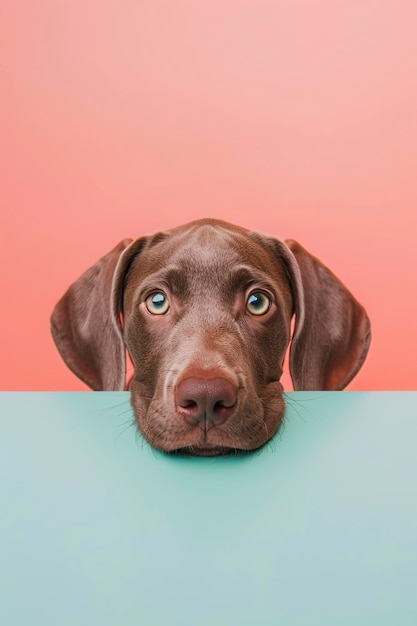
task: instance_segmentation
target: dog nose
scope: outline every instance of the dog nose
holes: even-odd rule
[[[236,386],[225,378],[207,378],[189,377],[182,380],[177,386],[175,399],[177,412],[184,417],[185,421],[191,425],[196,425],[200,423],[205,423],[205,427],[208,429],[215,425],[223,424],[230,416],[233,412],[237,397],[237,390]]]

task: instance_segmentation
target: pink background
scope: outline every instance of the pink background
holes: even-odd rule
[[[417,5],[413,0],[369,1],[309,0],[165,0],[2,0],[0,6],[1,236],[0,388],[11,390],[77,390],[86,388],[64,366],[48,334],[51,308],[73,280],[124,237],[135,237],[206,215],[221,218],[283,238],[294,237],[331,268],[367,308],[373,324],[373,341],[367,362],[349,389],[416,389],[417,307],[416,302],[417,232]]]

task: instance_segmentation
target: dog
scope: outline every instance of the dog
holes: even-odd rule
[[[294,390],[341,390],[353,379],[365,360],[371,339],[370,321],[364,308],[329,269],[294,240],[285,241],[215,219],[207,218],[134,240],[125,239],[74,282],[56,305],[51,318],[51,332],[57,348],[68,367],[93,390],[130,390],[134,416],[142,435],[155,448],[165,452],[212,456],[259,449],[274,436],[280,426],[285,409],[281,379],[285,354],[290,344],[289,367]],[[126,386],[126,349],[134,366],[134,374]],[[291,338],[291,325],[294,317],[294,330]]]

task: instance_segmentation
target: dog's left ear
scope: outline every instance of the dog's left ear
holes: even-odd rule
[[[271,252],[280,265],[285,267],[293,297],[293,312],[295,316],[295,328],[290,349],[290,371],[293,384],[295,390],[340,390],[346,387],[362,366],[368,351],[371,337],[370,322],[365,310],[338,278],[318,259],[312,255],[293,239],[284,241],[256,233],[251,236]]]
[[[84,382],[94,390],[124,390],[126,373],[125,348],[120,319],[122,304],[123,281],[133,258],[138,254],[145,244],[146,238],[134,240],[125,239],[84,273],[81,277],[73,283],[55,307],[51,317],[51,332],[57,348],[67,366]]]
[[[362,366],[368,352],[371,336],[370,321],[363,307],[337,277],[318,259],[312,255],[294,240],[286,240],[286,244],[294,256],[300,272],[293,272],[293,288],[295,300],[295,329],[290,351],[290,370],[295,390],[340,390],[346,387]]]

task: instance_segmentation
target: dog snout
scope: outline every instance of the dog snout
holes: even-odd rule
[[[199,425],[204,426],[207,431],[211,427],[223,424],[232,414],[236,405],[237,395],[237,388],[235,384],[223,377],[206,378],[192,377],[188,377],[181,380],[176,389],[175,398],[177,412],[181,415],[188,424],[195,426]]]

